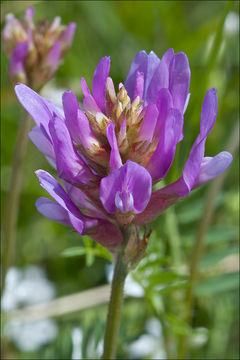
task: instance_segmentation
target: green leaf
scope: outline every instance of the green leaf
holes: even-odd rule
[[[225,292],[237,289],[239,286],[239,275],[236,271],[235,273],[226,274],[209,278],[199,282],[196,286],[195,289],[195,294],[198,296],[202,296],[215,294],[223,292]]]
[[[149,280],[149,285],[150,287],[154,286],[168,283],[172,283],[173,281],[185,279],[186,278],[176,272],[170,271],[165,271],[157,274],[156,273],[151,275],[150,276],[148,280]]]
[[[191,327],[174,314],[172,313],[166,313],[166,317],[170,327],[171,327],[171,330],[177,335],[189,335],[191,332]]]
[[[236,246],[233,246],[225,248],[215,249],[205,254],[202,258],[199,265],[200,265],[200,268],[205,268],[213,265],[220,261],[226,257],[233,254],[237,254],[239,252],[239,248]]]
[[[110,253],[105,249],[99,248],[97,247],[93,248],[77,247],[73,247],[64,250],[61,255],[65,257],[71,257],[85,255],[89,255],[98,256],[111,261],[113,259]]]

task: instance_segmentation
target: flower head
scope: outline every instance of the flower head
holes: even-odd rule
[[[190,71],[187,56],[183,53],[174,54],[172,48],[163,55],[161,61],[153,51],[149,55],[141,50],[133,60],[125,83],[119,85],[117,93],[109,75],[110,69],[110,57],[104,57],[99,63],[94,73],[91,93],[84,78],[81,81],[83,93],[83,108],[80,107],[74,94],[68,90],[63,95],[63,108],[58,107],[26,86],[21,84],[16,86],[16,93],[19,100],[35,121],[36,125],[29,134],[30,138],[39,149],[56,168],[60,179],[64,182],[65,191],[52,176],[42,170],[36,171],[41,184],[57,202],[42,198],[37,201],[36,206],[43,215],[51,219],[73,227],[81,234],[88,233],[96,240],[111,250],[122,241],[122,229],[128,224],[142,225],[148,223],[179,199],[188,195],[192,189],[221,174],[231,164],[232,156],[227,152],[223,152],[213,157],[204,157],[205,141],[215,122],[217,113],[217,101],[216,90],[212,89],[207,92],[202,108],[200,127],[200,132],[196,139],[184,168],[182,176],[176,181],[154,192],[152,185],[165,177],[172,163],[177,143],[183,139],[183,120],[189,97]]]
[[[65,55],[71,46],[76,27],[75,23],[71,23],[67,26],[62,26],[60,17],[56,17],[50,25],[46,19],[43,19],[34,24],[34,8],[30,7],[26,9],[24,19],[20,20],[16,19],[12,14],[8,14],[6,18],[6,23],[2,33],[3,45],[4,50],[10,61],[9,73],[11,80],[15,83],[19,81],[29,85],[36,89],[40,89],[43,85],[53,77],[59,65],[60,61]]]

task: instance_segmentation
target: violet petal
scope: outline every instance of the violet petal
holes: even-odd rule
[[[25,109],[28,112],[35,122],[37,126],[38,126],[42,125],[46,131],[49,136],[50,136],[49,130],[48,127],[49,120],[51,119],[53,114],[50,110],[50,104],[49,100],[48,102],[34,91],[27,86],[23,84],[17,84],[15,87],[15,92],[19,101]],[[53,105],[51,110],[55,109]]]
[[[24,61],[28,51],[28,44],[25,42],[20,42],[15,48],[11,56],[10,63],[9,71],[9,75],[13,81],[15,76],[22,77],[25,81],[26,73],[25,75]]]
[[[83,78],[81,78],[81,85],[84,97],[85,96],[91,95],[91,94],[85,79]]]
[[[159,91],[164,88],[168,89],[169,87],[170,67],[172,60],[174,56],[174,51],[170,47],[164,54],[158,65],[155,70],[154,75],[153,75],[147,91],[146,98],[147,103],[149,102],[156,103],[157,99],[159,95]]]
[[[72,22],[67,26],[67,27],[63,34],[61,35],[59,39],[61,43],[68,48],[71,46],[75,32],[76,28],[76,23]]]
[[[171,94],[168,89],[163,88],[159,91],[157,101],[157,107],[159,114],[156,125],[154,133],[154,137],[158,142],[160,138],[160,134],[164,131],[165,124],[169,110],[173,107],[173,103]]]
[[[92,93],[95,100],[102,112],[105,112],[105,99],[106,83],[110,70],[110,57],[105,57],[101,59],[96,68],[94,74],[92,86]]]
[[[206,95],[203,103],[201,117],[200,132],[191,150],[190,155],[184,167],[182,176],[176,181],[159,190],[155,191],[152,195],[146,210],[135,219],[135,223],[139,224],[144,224],[151,221],[167,208],[176,202],[179,198],[187,196],[190,192],[192,188],[197,186],[200,179],[197,180],[201,173],[201,165],[205,163],[203,162],[206,139],[214,124],[216,119],[217,109],[217,102],[216,89],[210,89]],[[222,168],[223,170],[230,164],[231,156],[227,155],[227,159],[226,162]],[[216,170],[216,174],[218,174],[218,170]]]
[[[91,150],[95,144],[97,147],[99,143],[92,129],[88,119],[85,114],[80,108],[77,100],[74,94],[70,91],[66,91],[63,95],[63,104],[66,120],[66,124],[70,133],[71,137],[76,144],[81,144],[85,149],[87,151]]]
[[[218,176],[226,170],[230,165],[233,159],[231,154],[228,152],[224,151],[214,156],[216,157],[204,157],[201,164],[200,171],[196,179],[194,184],[194,188],[195,188],[214,178]]]
[[[130,193],[133,199],[133,210],[136,214],[142,212],[146,207],[151,195],[152,185],[152,180],[150,175],[146,169],[140,165],[129,160],[122,166],[118,169],[114,171],[108,176],[102,179],[100,185],[100,199],[103,205],[107,212],[114,213],[116,209],[116,198],[118,191],[122,196],[123,192]]]
[[[55,199],[60,206],[68,212],[68,215],[70,220],[72,224],[79,233],[82,234],[84,230],[84,217],[79,210],[71,200],[60,184],[48,173],[45,171],[41,170],[37,170],[35,173],[39,179],[40,183],[41,186]]]
[[[61,54],[61,46],[59,41],[57,39],[49,51],[49,52],[45,61],[44,62],[44,66],[48,67],[49,69],[49,77],[51,77],[54,75],[58,68],[60,62]]]
[[[49,129],[52,136],[53,146],[55,154],[57,168],[59,177],[74,184],[88,184],[94,177],[87,166],[81,158],[77,153],[72,142],[72,140],[68,131],[67,127],[64,122],[56,116],[51,119],[49,123]]]
[[[33,127],[29,133],[28,132],[29,137],[34,144],[45,156],[49,157],[54,160],[55,160],[55,156],[52,144],[48,137],[44,134],[40,127],[36,126],[34,127]]]
[[[107,125],[106,132],[107,138],[109,143],[111,147],[110,162],[110,167],[111,171],[113,171],[121,167],[122,166],[122,162],[118,147],[118,145],[115,133],[115,124],[112,122],[111,122]]]
[[[165,177],[172,163],[175,153],[176,146],[180,136],[182,132],[183,122],[183,117],[181,113],[176,109],[170,109],[165,122],[165,126],[163,127],[160,135],[160,139],[157,147],[147,166],[147,170],[149,171],[151,175],[153,180],[158,180]]]
[[[152,140],[155,128],[157,122],[158,114],[158,110],[156,105],[151,103],[149,103],[146,108],[146,110],[142,123],[140,130],[139,135],[140,140],[145,141],[149,144]]]
[[[175,54],[170,67],[170,76],[169,89],[172,95],[174,108],[176,108],[183,112],[187,97],[189,92],[190,80],[190,69],[188,59],[185,53],[181,52],[176,54]]]
[[[43,197],[39,197],[41,198],[38,198],[35,204],[39,213],[40,213],[44,216],[50,220],[55,221],[67,226],[72,226],[72,225],[69,219],[68,212],[67,210],[66,210],[61,206],[57,203],[52,201],[47,198]]]
[[[25,12],[25,19],[30,20],[28,21],[32,22],[34,18],[34,15],[35,11],[33,6],[31,6],[27,8]]]
[[[150,82],[151,82],[153,75],[156,69],[160,62],[160,60],[154,52],[152,51],[148,54],[144,51],[140,51],[135,57],[130,67],[130,69],[126,80],[124,85],[128,93],[128,94],[132,101],[134,97],[134,92],[137,72],[141,72],[144,73],[144,93],[143,97],[144,101],[146,100],[146,96]]]
[[[142,100],[144,92],[144,73],[142,72],[137,71],[136,74],[136,79],[134,93],[134,100],[138,95],[141,101]]]

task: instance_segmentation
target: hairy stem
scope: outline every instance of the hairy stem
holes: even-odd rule
[[[126,265],[122,260],[122,253],[119,253],[117,257],[114,272],[114,277],[113,275],[111,294],[106,325],[104,341],[104,346],[103,359],[114,359],[115,357],[117,341],[117,337],[120,323],[120,319],[121,311],[123,300],[123,292],[125,279],[127,274]]]
[[[112,282],[111,295],[108,310],[107,320],[106,324],[104,342],[104,350],[103,354],[102,359],[115,359],[116,350],[117,344],[117,339],[120,322],[121,311],[123,300],[124,283],[129,269],[129,259],[127,255],[128,253],[128,248],[130,243],[137,240],[137,233],[136,228],[133,224],[129,226],[122,226],[123,241],[118,251],[116,259],[113,278]]]
[[[16,244],[16,233],[15,229],[16,227],[19,203],[22,175],[22,165],[26,150],[28,137],[28,133],[30,126],[31,121],[31,117],[25,113],[20,120],[17,138],[14,151],[13,157],[11,177],[10,178],[9,187],[5,202],[5,207],[3,225],[3,235],[2,270],[2,288],[3,290],[7,269],[14,263]]]

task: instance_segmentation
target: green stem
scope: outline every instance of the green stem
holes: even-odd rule
[[[107,321],[106,325],[104,341],[104,346],[103,359],[114,359],[116,352],[117,338],[120,322],[120,318],[122,305],[123,301],[123,294],[124,284],[127,273],[127,267],[123,260],[123,253],[122,251],[118,253],[116,261],[112,283],[111,295],[110,300],[108,311]]]
[[[4,287],[5,278],[8,267],[13,264],[15,256],[16,242],[16,233],[15,233],[19,203],[22,175],[22,165],[26,150],[28,137],[28,132],[30,127],[31,121],[31,117],[24,112],[24,116],[20,120],[17,138],[13,156],[12,169],[9,187],[8,192],[6,197],[5,206],[3,226],[3,237],[2,272],[2,290]]]
[[[123,294],[124,284],[128,271],[128,264],[127,264],[125,251],[128,244],[132,237],[134,233],[135,234],[134,230],[135,228],[131,226],[127,226],[122,228],[123,239],[124,239],[121,246],[118,250],[114,271],[112,283],[111,295],[108,310],[107,320],[104,339],[104,347],[102,359],[115,359],[116,352],[118,331],[119,329],[121,312],[123,300]]]

